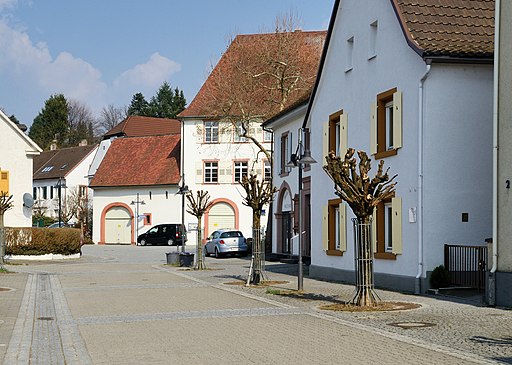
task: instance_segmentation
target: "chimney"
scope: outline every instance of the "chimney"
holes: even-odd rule
[[[87,146],[88,144],[87,140],[86,139],[82,139],[79,143],[78,147],[79,146]]]
[[[53,140],[50,146],[50,150],[52,151],[57,150],[57,140]]]

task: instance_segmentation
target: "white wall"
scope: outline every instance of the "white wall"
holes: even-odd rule
[[[257,155],[257,150],[253,143],[230,143],[231,133],[220,136],[221,143],[213,144],[204,144],[202,130],[203,120],[184,119],[184,134],[182,142],[184,149],[184,171],[186,184],[194,193],[198,190],[205,190],[209,192],[211,202],[220,199],[226,199],[234,203],[238,209],[239,213],[239,228],[246,237],[252,237],[252,210],[242,204],[242,196],[246,195],[242,187],[236,182],[213,184],[203,184],[203,180],[196,175],[196,169],[202,169],[202,160],[216,159],[227,162],[237,159],[243,160],[249,158],[249,170],[254,160],[259,159],[255,168],[259,169],[263,169],[263,154]],[[261,225],[265,227],[268,216],[268,208],[265,216],[262,216]],[[270,150],[270,143],[265,143],[266,147]],[[203,231],[205,238],[209,232],[205,230]]]
[[[23,132],[18,129],[7,117],[4,113],[0,111],[0,169],[9,171],[9,193],[13,195],[13,208],[7,211],[4,216],[5,226],[16,227],[31,227],[32,223],[32,210],[23,206],[23,195],[26,193],[32,194],[33,156],[39,154],[40,148],[26,136],[22,136]]]
[[[396,195],[402,198],[403,253],[394,260],[375,260],[375,272],[411,276],[416,276],[418,264],[418,223],[408,223],[408,208],[418,208],[418,128],[419,82],[426,69],[426,64],[407,44],[390,2],[365,0],[344,1],[337,20],[319,87],[311,112],[312,148],[313,158],[322,162],[322,123],[328,122],[328,115],[341,109],[348,114],[348,146],[370,152],[370,105],[376,101],[377,94],[395,87],[403,93],[403,145],[396,156],[385,158],[385,167],[390,167],[390,175],[398,174]],[[490,228],[490,191],[484,191],[490,187],[491,149],[484,150],[490,141],[492,109],[491,96],[492,80],[489,66],[445,66],[434,63],[431,75],[425,83],[426,102],[425,133],[425,196],[425,223],[424,232],[426,263],[424,273],[437,265],[445,240],[479,241],[486,235],[486,227]],[[347,250],[342,257],[325,255],[320,241],[322,236],[322,208],[328,200],[336,198],[330,180],[322,169],[322,164],[312,165],[312,265],[330,268],[353,270],[354,258],[352,227],[350,220],[353,216],[350,210],[347,225]],[[371,25],[378,21],[376,57],[369,58]],[[347,70],[347,39],[354,38],[351,70]],[[470,224],[455,224],[461,211],[470,211]],[[455,155],[461,159],[459,168],[455,158],[450,158],[452,164],[445,164],[446,154],[459,150]],[[477,169],[483,173],[483,179],[478,178]],[[373,162],[372,177],[378,164]],[[478,194],[470,190],[478,185]],[[437,140],[443,140],[442,144],[433,144]],[[474,163],[468,171],[470,160]]]
[[[100,242],[101,223],[101,216],[107,206],[113,203],[123,203],[129,206],[132,211],[133,217],[136,213],[136,204],[130,203],[137,200],[137,192],[139,195],[139,201],[144,201],[145,205],[139,204],[139,216],[149,212],[152,216],[152,220],[150,225],[144,225],[142,218],[139,218],[139,227],[138,234],[142,234],[152,226],[163,223],[181,223],[181,195],[176,194],[177,190],[177,186],[151,186],[153,187],[99,188],[94,188],[93,232],[93,241],[96,243]],[[197,222],[187,214],[185,216],[185,226],[188,227],[188,222]],[[195,242],[195,237],[194,233],[190,232],[188,238],[190,242]],[[138,235],[135,228],[135,236]]]

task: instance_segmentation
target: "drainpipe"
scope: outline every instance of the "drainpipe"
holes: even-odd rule
[[[418,271],[415,280],[415,294],[421,294],[421,278],[424,270],[423,257],[423,126],[424,122],[423,107],[423,93],[424,83],[430,72],[431,68],[430,61],[427,61],[427,67],[425,72],[421,78],[419,83],[418,112],[418,207],[417,211],[418,233]]]
[[[499,88],[499,61],[500,39],[500,15],[501,1],[497,0],[495,2],[495,32],[494,67],[493,104],[493,193],[492,200],[493,204],[492,211],[493,220],[492,233],[492,261],[493,261],[491,270],[490,268],[488,287],[488,305],[495,305],[495,293],[496,289],[495,284],[495,272],[497,271],[498,257],[498,183],[498,108],[499,104],[498,100]]]

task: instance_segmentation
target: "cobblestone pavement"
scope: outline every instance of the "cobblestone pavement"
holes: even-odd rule
[[[237,285],[245,279],[249,268],[249,259],[231,258],[221,259],[207,258],[208,271],[196,271],[164,265],[168,247],[104,246],[86,246],[82,259],[47,263],[35,262],[10,265],[9,269],[18,273],[0,276],[0,286],[15,289],[0,291],[0,363],[9,364],[291,364],[366,364],[372,362],[383,364],[477,364],[512,363],[512,310],[482,307],[478,301],[458,300],[451,298],[408,295],[379,290],[378,295],[385,301],[415,302],[421,305],[419,309],[391,312],[336,312],[320,310],[320,305],[351,299],[353,286],[304,278],[305,297],[274,295],[275,290],[293,289],[297,286],[296,265],[267,263],[267,279],[282,282],[269,289]],[[407,329],[390,325],[397,323],[429,323],[431,327],[414,327]]]

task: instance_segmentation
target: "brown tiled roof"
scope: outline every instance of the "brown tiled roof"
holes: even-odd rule
[[[432,57],[441,56],[471,58],[492,58],[494,47],[494,16],[495,0],[391,0],[398,17],[401,22],[402,28],[409,43],[422,57]]]
[[[60,177],[66,177],[68,173],[72,170],[91,153],[96,146],[94,145],[72,147],[49,151],[44,151],[33,158],[33,180],[56,179]]]
[[[115,139],[112,143],[94,176],[90,184],[91,187],[139,186],[178,184],[180,179],[180,135],[164,135],[162,136],[152,136]]]
[[[106,139],[115,136],[137,137],[144,136],[156,135],[177,134],[181,134],[181,121],[174,119],[159,118],[139,116],[129,116],[105,134],[103,138]]]
[[[239,35],[235,38],[221,58],[189,106],[179,114],[179,117],[217,117],[222,116],[223,112],[215,109],[226,100],[225,95],[233,90],[225,91],[222,86],[231,85],[223,80],[236,78],[235,74],[238,64],[253,65],[261,64],[261,60],[254,50],[259,47],[267,47],[271,42],[275,42],[276,33],[268,33],[264,34]],[[302,68],[302,72],[308,79],[306,86],[291,94],[284,107],[294,103],[303,96],[306,88],[308,95],[314,82],[323,45],[326,35],[326,31],[296,31],[289,33],[281,33],[282,36],[289,36],[296,42],[300,42],[300,50],[297,57],[303,62],[298,62]],[[251,115],[261,115],[267,118],[277,113],[279,109],[269,109],[268,102],[268,91],[263,87],[255,88],[258,90],[243,90],[241,85],[240,91],[248,94],[252,103],[251,108],[253,108]]]

